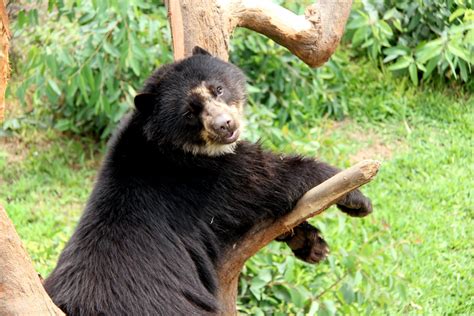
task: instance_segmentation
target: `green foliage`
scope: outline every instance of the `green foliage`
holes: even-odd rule
[[[435,75],[465,82],[471,80],[472,67],[474,63],[474,13],[472,2],[468,0],[419,0],[413,1],[405,0],[401,1],[389,0],[364,0],[357,10],[353,11],[347,27],[346,38],[350,39],[353,48],[360,54],[366,54],[372,59],[383,64],[389,64],[388,69],[395,72],[408,75],[414,85],[418,85],[420,80],[430,80]]]
[[[89,1],[72,0],[51,2],[48,11],[43,10],[39,19],[38,10],[20,11],[13,28],[20,47],[27,47],[25,62],[16,64],[18,75],[25,78],[16,90],[16,95],[22,102],[34,108],[44,121],[47,116],[57,130],[96,134],[107,136],[122,116],[133,104],[133,98],[142,82],[159,63],[165,63],[171,60],[167,22],[164,8],[142,0],[124,1],[113,0]]]

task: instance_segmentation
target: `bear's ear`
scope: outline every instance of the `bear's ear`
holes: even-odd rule
[[[156,94],[146,93],[140,93],[135,96],[134,101],[135,106],[137,110],[143,113],[150,113],[154,107],[156,102],[157,95]]]
[[[200,54],[203,55],[207,55],[211,56],[211,54],[209,52],[202,48],[198,46],[195,46],[192,51],[192,55],[196,55]]]

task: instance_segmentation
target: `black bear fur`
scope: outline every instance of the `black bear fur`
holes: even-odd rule
[[[216,122],[214,116],[207,126],[204,122],[208,102],[213,102],[221,112],[237,120],[245,99],[245,77],[238,68],[198,49],[193,57],[159,68],[146,83],[142,93],[135,98],[136,110],[125,118],[111,140],[94,188],[76,230],[60,256],[57,266],[43,284],[55,303],[68,315],[204,315],[218,313],[216,267],[222,253],[259,221],[277,218],[289,212],[306,191],[336,174],[339,170],[324,163],[310,158],[277,154],[263,150],[260,145],[242,141],[230,142],[238,125],[219,139],[213,131],[203,131]],[[315,228],[304,222],[292,235],[282,237],[292,245],[297,256],[310,262],[317,262],[327,254],[327,247]],[[356,190],[345,196],[338,205],[351,215],[362,216],[371,212],[370,200]],[[205,103],[198,93],[209,93]],[[204,88],[195,93],[190,93],[200,86]]]

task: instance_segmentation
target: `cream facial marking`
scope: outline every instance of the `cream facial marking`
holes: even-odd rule
[[[242,129],[242,124],[243,106],[242,102],[235,102],[228,104],[222,101],[207,87],[205,82],[203,82],[191,90],[190,94],[197,96],[201,101],[203,108],[200,114],[200,119],[203,125],[203,129],[200,136],[204,143],[203,145],[191,144],[185,144],[183,147],[185,151],[195,154],[202,154],[210,156],[216,156],[233,153]]]

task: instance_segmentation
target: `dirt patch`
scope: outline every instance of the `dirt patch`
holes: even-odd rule
[[[374,159],[383,161],[391,159],[394,153],[406,149],[406,144],[399,140],[395,140],[388,141],[383,139],[383,137],[377,134],[374,130],[369,129],[367,130],[356,130],[351,134],[350,139],[355,141],[361,143],[361,149],[356,153],[350,157],[351,163],[355,163],[365,159]]]
[[[351,120],[347,119],[342,121],[329,123],[327,126],[324,126],[324,134],[329,135],[337,131],[341,132],[345,135],[347,135],[348,141],[351,141],[360,145],[360,149],[349,158],[351,163],[356,163],[365,159],[388,160],[393,156],[394,152],[406,149],[406,145],[401,140],[391,141],[384,140],[383,137],[372,128],[363,128]]]
[[[11,137],[5,138],[7,137],[0,137],[0,148],[7,153],[7,163],[10,164],[17,163],[23,161],[26,157],[28,153],[29,149],[27,148],[26,144],[22,143],[19,138]]]
[[[360,150],[355,154],[350,156],[351,163],[355,163],[365,159],[388,160],[392,157],[393,149],[394,146],[388,145],[381,142],[378,142]]]

